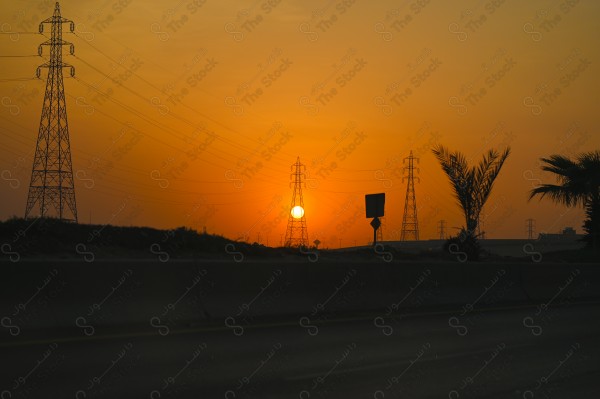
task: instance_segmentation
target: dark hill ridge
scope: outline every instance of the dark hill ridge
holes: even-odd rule
[[[2,260],[28,259],[151,259],[163,261],[174,259],[218,259],[238,261],[256,259],[280,259],[305,261],[326,260],[364,260],[375,259],[378,255],[370,248],[363,248],[327,251],[311,249],[301,250],[294,248],[273,248],[255,243],[233,241],[221,236],[201,233],[189,228],[181,227],[169,230],[163,230],[147,227],[128,227],[108,225],[94,225],[69,223],[50,218],[29,219],[13,218],[0,223],[0,243],[2,251]],[[402,256],[397,250],[386,248],[397,260]],[[412,258],[416,255],[403,255]]]
[[[324,249],[272,248],[259,244],[234,241],[221,236],[201,233],[189,228],[183,227],[167,230],[145,227],[79,224],[64,222],[50,218],[27,219],[12,218],[0,223],[0,260],[16,262],[20,259],[73,259],[90,261],[90,259],[143,259],[165,261],[173,259],[207,259],[235,261],[248,260],[278,260],[309,262],[322,261],[347,262],[371,260],[384,263],[388,260],[397,261],[448,261],[454,263],[459,263],[454,255],[438,250],[407,251],[400,243],[380,245],[376,248],[366,246],[354,248],[334,249]],[[545,253],[542,262],[552,261],[567,262],[598,262],[598,254],[592,251],[583,249],[575,251],[558,251]],[[488,254],[483,257],[482,261],[531,261],[528,256],[513,257]]]
[[[181,227],[170,230],[163,230],[147,227],[127,227],[108,225],[95,225],[70,223],[48,218],[30,219],[29,220],[13,218],[0,223],[0,243],[3,255],[10,256],[11,252],[18,253],[20,257],[33,258],[53,257],[66,258],[82,258],[89,252],[100,258],[146,258],[171,259],[197,257],[217,258],[226,256],[231,259],[233,251],[241,251],[247,255],[272,255],[275,250],[267,247],[232,241],[218,235],[202,234],[189,228]]]

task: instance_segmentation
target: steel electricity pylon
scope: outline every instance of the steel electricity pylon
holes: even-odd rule
[[[28,196],[25,213],[25,219],[33,216],[45,217],[49,216],[64,220],[77,222],[77,213],[70,147],[66,105],[62,69],[69,66],[71,76],[74,76],[74,67],[62,61],[62,46],[70,45],[70,54],[74,54],[74,47],[72,43],[67,42],[62,39],[62,24],[69,23],[70,31],[74,32],[74,22],[60,16],[60,3],[56,2],[53,16],[41,22],[39,28],[40,33],[44,33],[44,24],[50,24],[51,34],[50,39],[40,45],[37,52],[42,55],[43,46],[50,46],[50,58],[47,62],[39,66],[36,73],[39,79],[42,67],[48,69],[45,92]],[[33,210],[39,209],[39,213]]]
[[[438,223],[438,225],[439,239],[442,240],[446,239],[446,221],[444,220],[440,220]]]
[[[305,178],[305,165],[301,163],[298,156],[296,163],[291,166],[293,172],[291,176],[293,179],[293,192],[285,237],[284,245],[287,247],[308,247],[309,242],[308,239],[307,229],[302,190],[303,182]]]
[[[531,218],[527,219],[526,220],[526,227],[529,241],[530,239],[531,241],[534,237],[535,229],[535,220]]]
[[[402,178],[408,180],[405,202],[404,212],[402,224],[401,241],[414,240],[419,240],[419,234],[416,199],[414,185],[414,159],[418,163],[419,159],[414,157],[411,150],[409,157],[404,159],[404,163],[408,162],[408,166],[404,166],[404,170],[408,172],[408,175]],[[419,180],[418,176],[416,179]]]

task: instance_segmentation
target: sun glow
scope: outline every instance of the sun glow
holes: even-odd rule
[[[296,205],[298,206],[294,206],[291,210],[291,214],[293,218],[298,219],[303,217],[304,215],[304,209],[300,206]]]

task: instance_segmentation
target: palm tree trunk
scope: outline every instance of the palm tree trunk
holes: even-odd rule
[[[473,217],[469,218],[470,217],[467,217],[466,222],[467,230],[467,234],[472,237],[476,237],[477,225],[478,225],[477,218]]]
[[[586,236],[584,240],[587,242],[587,246],[596,249],[600,249],[600,194],[590,196],[585,206],[587,219],[584,223],[584,229],[586,232]]]

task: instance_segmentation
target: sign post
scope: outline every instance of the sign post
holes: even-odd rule
[[[374,218],[370,223],[373,228],[374,232],[373,246],[377,245],[376,244],[377,229],[381,226],[381,222],[379,218],[384,216],[385,193],[380,193],[376,194],[369,194],[365,195],[365,199],[366,215],[367,218]]]

